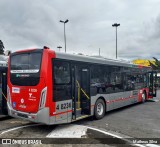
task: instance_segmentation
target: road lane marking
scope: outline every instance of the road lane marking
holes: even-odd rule
[[[49,138],[84,138],[86,136],[87,128],[86,126],[74,125],[70,124],[72,125],[65,125],[59,126],[55,129],[50,132],[46,137]]]
[[[141,147],[160,147],[159,145],[153,144],[148,144],[144,145],[140,144],[133,144],[134,143],[126,139],[123,139],[123,137],[116,135],[112,133],[107,132],[96,128],[90,127],[87,126],[87,128],[97,131],[98,131],[107,135],[109,135],[113,137],[114,137],[125,140],[126,141],[130,143],[131,143],[131,145]],[[133,139],[134,139],[134,138],[133,137]]]
[[[28,127],[42,125],[40,124],[32,124],[30,125],[26,125],[17,127],[10,129],[6,130],[2,132],[1,133],[0,135],[13,131],[19,129]]]
[[[147,144],[146,147],[160,147],[159,145],[151,144]]]
[[[110,136],[124,140],[130,143],[131,143],[131,145],[140,147],[160,147],[158,145],[148,144],[147,146],[145,145],[137,144],[133,144],[134,143],[128,140],[123,138],[123,137],[116,135],[112,133],[107,132],[96,128],[90,127],[87,126],[87,128],[97,131],[103,133],[107,135],[111,135]],[[152,146],[152,145],[153,145],[154,146]]]
[[[76,138],[82,138],[80,137],[86,135],[87,128],[88,129],[89,129],[100,132],[104,134],[109,135],[113,137],[120,138],[118,139],[123,139],[123,138],[119,136],[105,131],[95,128],[82,125],[66,125],[62,126],[59,126],[55,129],[50,132],[46,137],[49,138],[74,138],[78,137]]]
[[[109,135],[113,137],[119,138],[120,139],[124,139],[122,137],[108,132],[95,128],[87,126],[87,128],[92,129],[92,130],[100,132],[104,134]]]
[[[115,138],[121,139],[130,143],[134,146],[142,147],[146,147],[145,145],[137,144],[133,144],[133,142],[129,142],[129,140],[123,138],[123,137],[116,135],[112,133],[107,132],[99,129],[87,126],[81,125],[63,125],[65,126],[60,126],[50,132],[46,137],[49,138],[82,138],[86,136],[87,129],[89,129],[100,132],[107,135],[111,136]],[[149,147],[153,147],[151,146],[146,146]]]

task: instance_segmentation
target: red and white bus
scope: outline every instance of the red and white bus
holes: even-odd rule
[[[7,66],[7,61],[5,61],[5,59],[6,58],[2,58],[3,56],[4,55],[0,55],[0,115],[7,115],[7,103],[6,99],[7,91],[7,69],[8,71]],[[3,61],[2,59],[3,59],[4,59]]]
[[[127,63],[121,61],[102,58],[97,58],[86,56],[61,53],[56,52],[46,47],[42,49],[30,49],[18,51],[10,55],[8,73],[8,84],[7,88],[8,104],[8,109],[9,115],[13,117],[26,119],[35,122],[47,124],[56,124],[67,123],[94,115],[96,119],[104,118],[105,112],[139,102],[143,102],[156,96],[156,73],[149,68]]]

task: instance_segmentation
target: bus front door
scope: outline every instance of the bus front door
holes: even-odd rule
[[[80,101],[81,101],[82,114],[84,114],[89,115],[90,113],[90,73],[89,68],[86,67],[85,69],[85,67],[81,69],[81,86],[80,84],[81,90],[80,88],[81,92],[81,97]]]
[[[85,116],[86,115],[90,115],[90,71],[88,67],[82,66],[76,66],[72,67],[72,85],[73,103],[73,115],[72,119],[76,120],[81,118]]]
[[[148,75],[148,82],[149,92],[149,96],[156,97],[157,91],[157,72],[153,71],[151,72],[149,72]]]

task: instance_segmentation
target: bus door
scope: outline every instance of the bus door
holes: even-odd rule
[[[0,114],[4,114],[7,115],[7,102],[6,98],[7,92],[7,67],[0,67]]]
[[[157,80],[157,72],[153,71],[151,72],[149,72],[148,75],[148,82],[149,92],[149,96],[151,96],[156,97],[157,91],[157,82],[156,84]]]
[[[73,119],[75,119],[75,120],[84,116],[85,115],[90,115],[90,72],[89,67],[85,66],[75,66],[73,67],[72,68],[72,85],[73,101]]]

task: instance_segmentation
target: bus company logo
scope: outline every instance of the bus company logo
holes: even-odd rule
[[[30,77],[30,75],[28,74],[16,74],[16,77]]]
[[[21,102],[22,103],[24,103],[24,99],[22,97]]]
[[[32,97],[32,93],[29,93],[29,97],[31,98]]]
[[[16,73],[16,77],[19,77],[21,75],[17,74]]]

